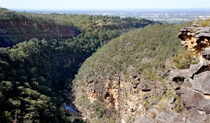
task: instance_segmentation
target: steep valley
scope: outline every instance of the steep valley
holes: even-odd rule
[[[0,118],[0,122],[5,123],[10,122],[17,123],[22,122],[41,123],[85,123],[183,123],[210,123],[210,104],[209,97],[210,93],[209,86],[209,51],[210,37],[209,20],[201,20],[195,25],[200,27],[191,27],[192,22],[177,25],[169,24],[163,24],[144,19],[126,18],[122,18],[114,16],[90,15],[77,15],[52,13],[50,14],[19,12],[11,11],[0,7]],[[183,45],[184,47],[181,46],[180,41]]]
[[[154,24],[154,22],[148,20],[142,19],[125,18],[102,16],[79,15],[41,14],[22,12],[14,12],[0,7],[1,20],[0,28],[0,76],[0,122],[31,122],[35,123],[40,122],[44,123],[55,122],[84,122],[81,118],[76,116],[67,110],[68,108],[76,110],[74,103],[74,97],[72,93],[72,81],[79,68],[85,59],[95,52],[101,47],[112,39],[117,37],[130,30],[144,27],[149,24]]]

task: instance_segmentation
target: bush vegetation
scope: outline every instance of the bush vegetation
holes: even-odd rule
[[[73,99],[71,91],[73,79],[83,61],[87,58],[99,48],[110,41],[111,39],[115,38],[124,33],[135,28],[143,27],[149,24],[153,24],[152,21],[142,19],[126,18],[102,16],[81,15],[51,14],[40,14],[21,12],[14,12],[0,7],[0,22],[17,22],[16,20],[23,22],[30,21],[32,25],[37,23],[44,24],[48,24],[55,28],[58,25],[63,26],[61,25],[69,26],[80,32],[80,34],[72,38],[63,39],[61,38],[50,39],[43,37],[37,37],[37,34],[41,34],[44,29],[36,30],[35,27],[19,28],[18,24],[13,23],[13,28],[7,29],[8,25],[1,25],[2,34],[0,37],[0,59],[0,122],[12,122],[16,120],[19,122],[31,122],[36,123],[40,122],[44,123],[55,122],[83,122],[76,117],[72,116],[66,112],[62,104],[65,102],[73,107]],[[29,40],[24,37],[27,31],[30,31],[35,38]],[[8,33],[9,38],[5,38],[4,30]],[[19,34],[24,35],[21,37],[14,34]],[[99,114],[104,110],[100,110]]]
[[[83,92],[83,88],[86,88],[85,82],[90,81],[94,82],[100,92],[104,92],[105,80],[111,76],[113,78],[121,76],[125,81],[129,81],[129,76],[138,75],[144,80],[144,83],[149,84],[153,83],[157,85],[166,80],[169,69],[164,64],[166,59],[173,59],[175,68],[185,68],[189,62],[195,62],[189,57],[183,57],[181,52],[176,56],[176,52],[183,50],[178,40],[177,35],[181,27],[191,25],[188,23],[184,25],[160,24],[155,24],[151,21],[143,19],[125,18],[104,16],[61,14],[54,13],[52,14],[40,14],[21,12],[14,12],[0,7],[0,20],[7,21],[15,19],[24,20],[30,20],[33,22],[46,23],[56,25],[66,25],[74,28],[81,33],[74,37],[65,39],[58,38],[54,39],[42,39],[45,37],[35,37],[29,40],[23,40],[15,34],[11,36],[15,43],[10,40],[6,40],[0,36],[0,45],[5,47],[0,47],[0,122],[12,122],[16,120],[19,122],[32,122],[36,123],[40,122],[44,123],[53,122],[83,122],[82,120],[68,114],[62,106],[63,102],[73,106],[74,96],[72,93],[79,97],[86,97],[80,99],[80,106],[85,107],[89,110],[94,112],[105,121],[115,122],[118,118],[116,111],[110,111],[105,109],[102,97],[94,104],[90,104],[87,96]],[[152,102],[156,104],[162,99],[157,96],[152,98]],[[26,30],[13,29],[19,33],[26,32]],[[148,107],[152,105],[148,100]],[[204,20],[204,25],[209,25]],[[74,92],[71,91],[74,86]]]
[[[190,25],[190,23],[186,23],[185,25],[159,24],[150,25],[145,27],[146,28],[132,30],[111,41],[100,49],[90,57],[86,60],[80,68],[78,74],[73,82],[74,86],[74,92],[76,96],[86,95],[85,90],[82,94],[81,91],[82,90],[87,88],[84,82],[93,82],[92,86],[94,86],[97,88],[96,93],[100,94],[104,92],[106,81],[111,78],[120,77],[123,81],[130,82],[130,76],[137,75],[141,78],[141,83],[152,85],[157,88],[161,87],[162,85],[166,86],[165,81],[167,81],[167,76],[170,69],[165,66],[165,61],[168,59],[173,59],[177,52],[183,50],[177,37],[177,33],[178,34],[181,27]],[[157,103],[163,98],[162,97],[151,97],[151,100],[145,100],[147,107],[149,107],[155,104],[159,104],[162,111],[164,108],[161,103]],[[104,100],[102,96],[98,96],[97,99],[103,103]],[[90,112],[96,110],[89,108],[87,108]],[[103,113],[103,117],[107,117],[107,113]],[[79,101],[79,103],[83,101],[82,97]],[[92,105],[97,106],[93,103],[88,102]],[[105,108],[106,112],[110,109]],[[80,106],[85,107],[82,103]],[[100,122],[106,122],[104,121],[97,121]],[[170,97],[164,97],[167,99]],[[173,63],[170,64],[173,66]],[[86,102],[87,105],[87,99]]]

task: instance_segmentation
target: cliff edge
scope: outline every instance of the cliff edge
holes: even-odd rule
[[[210,60],[210,27],[187,27],[181,29],[179,34],[178,37],[182,40],[181,42],[184,47],[187,47],[188,51],[190,51],[192,56],[198,58],[200,63],[191,65],[189,69],[182,69],[172,70],[170,76],[173,82],[178,83],[180,89],[177,92],[181,97],[182,102],[187,110],[188,112],[181,122],[185,123],[187,120],[187,122],[196,123],[206,123],[210,122]]]

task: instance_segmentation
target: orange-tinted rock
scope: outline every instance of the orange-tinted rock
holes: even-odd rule
[[[178,37],[183,41],[181,42],[183,46],[188,48],[188,49],[194,56],[199,58],[200,60],[201,61],[203,57],[202,54],[203,50],[205,53],[205,49],[210,47],[210,27],[186,27],[181,29],[179,34]]]

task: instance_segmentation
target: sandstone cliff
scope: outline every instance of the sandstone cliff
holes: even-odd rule
[[[68,25],[60,25],[53,22],[53,20],[45,20],[41,18],[33,17],[27,17],[22,14],[6,10],[0,9],[0,16],[1,14],[0,21],[0,45],[1,47],[12,46],[20,42],[31,39],[31,38],[46,39],[57,39],[70,38],[75,36],[79,34],[80,32],[75,27]]]

